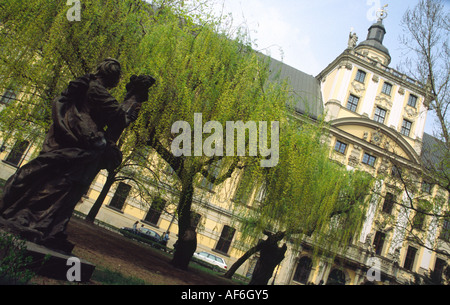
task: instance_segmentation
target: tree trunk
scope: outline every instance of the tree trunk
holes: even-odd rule
[[[116,174],[115,172],[108,172],[108,175],[105,183],[102,189],[102,190],[94,204],[91,208],[87,216],[86,217],[86,221],[93,222],[94,222],[97,215],[109,191],[113,183],[115,182]]]
[[[257,262],[253,274],[251,281],[250,280],[249,285],[267,285],[270,278],[271,278],[276,267],[284,258],[287,247],[284,243],[282,247],[278,247],[278,241],[284,237],[284,232],[279,232],[273,235],[269,233],[264,233],[269,236],[267,240],[263,242],[261,248],[260,253],[260,257]]]
[[[178,239],[176,243],[174,255],[172,261],[172,265],[180,269],[186,270],[191,259],[197,247],[197,241],[195,229],[192,225],[191,220],[191,208],[194,190],[192,176],[187,175],[187,176],[182,183],[182,189],[180,197],[178,213],[178,224],[179,226]]]
[[[251,280],[248,285],[267,285],[268,281],[272,276],[276,266],[281,263],[285,256],[284,255],[287,249],[286,243],[281,248],[276,245],[265,246],[261,251],[261,255],[256,264],[254,272]]]
[[[285,234],[285,232],[278,232],[275,234],[266,231],[263,233],[269,237],[265,240],[262,240],[258,242],[259,243],[250,249],[233,264],[230,268],[224,275],[225,278],[232,278],[232,277],[239,267],[248,259],[254,254],[260,251],[264,246],[264,245],[271,244],[275,243],[276,244],[284,238]]]
[[[223,276],[227,278],[231,279],[232,277],[240,266],[248,259],[254,254],[260,251],[264,242],[265,241],[260,241],[258,244],[251,248],[234,263],[230,268]]]

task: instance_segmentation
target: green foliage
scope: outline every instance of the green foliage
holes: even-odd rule
[[[266,229],[275,232],[286,232],[286,237],[294,246],[298,246],[306,236],[311,236],[320,250],[342,249],[360,229],[364,218],[364,213],[373,183],[373,178],[365,172],[357,171],[349,171],[341,165],[329,160],[329,149],[324,140],[328,136],[324,133],[321,123],[313,124],[292,122],[284,127],[280,147],[280,163],[276,167],[265,170],[253,169],[254,173],[249,180],[240,182],[250,186],[248,190],[252,191],[256,181],[260,181],[266,189],[265,199],[260,202],[254,200],[249,210],[246,205],[237,208],[237,212],[241,217],[243,237],[249,241],[243,244],[254,244],[262,236],[258,234]]]
[[[105,285],[147,285],[149,284],[139,278],[131,277],[124,277],[121,273],[107,269],[103,268],[96,268],[92,276],[92,280],[99,282]]]
[[[19,91],[18,100],[4,109],[0,118],[1,131],[15,132],[17,137],[28,138],[42,138],[51,122],[51,101],[64,90],[70,80],[93,71],[98,62],[107,57],[115,57],[122,62],[124,70],[131,73],[136,64],[138,45],[143,32],[139,21],[145,20],[147,13],[138,5],[141,1],[82,1],[82,22],[68,22],[66,14],[69,8],[64,1],[7,1],[2,2],[0,34],[2,41],[0,52],[0,92],[13,86]]]
[[[0,284],[26,284],[34,277],[34,273],[27,268],[31,262],[32,258],[26,255],[25,242],[10,234],[6,233],[0,233]]]
[[[148,154],[145,147],[148,143],[165,161],[170,163],[179,179],[190,181],[220,158],[200,157],[182,157],[175,162],[170,150],[170,144],[174,137],[170,129],[175,121],[185,121],[194,126],[194,113],[201,113],[204,121],[219,121],[224,127],[227,121],[280,122],[280,162],[275,168],[260,168],[260,157],[222,157],[220,174],[237,165],[244,165],[251,185],[243,189],[249,193],[256,189],[266,189],[266,199],[253,209],[237,211],[244,221],[243,235],[256,241],[264,229],[286,231],[287,239],[299,241],[302,235],[315,232],[317,236],[325,236],[337,243],[348,239],[361,224],[364,207],[364,200],[372,180],[358,172],[349,172],[329,160],[327,147],[323,143],[323,123],[297,125],[296,121],[288,118],[286,105],[294,103],[289,96],[289,88],[285,82],[268,81],[269,75],[268,62],[250,48],[248,37],[239,32],[231,37],[231,32],[207,14],[190,14],[176,1],[161,1],[162,6],[157,10],[145,1],[125,0],[121,1],[89,0],[82,1],[81,22],[69,22],[66,17],[67,7],[64,2],[40,0],[21,1],[5,0],[0,12],[2,45],[0,51],[0,86],[21,88],[20,100],[5,108],[0,116],[0,132],[15,132],[17,137],[41,139],[50,125],[51,102],[67,85],[70,80],[89,72],[105,57],[115,57],[122,63],[124,74],[122,80],[112,94],[120,99],[124,96],[126,84],[132,74],[152,74],[158,83],[150,89],[148,102],[144,103],[139,118],[124,134],[120,141],[125,162],[145,167],[150,166],[135,154]],[[330,226],[332,216],[338,225]],[[224,181],[218,178],[216,185]]]

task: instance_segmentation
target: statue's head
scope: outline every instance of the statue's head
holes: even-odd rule
[[[120,62],[115,59],[111,58],[107,58],[101,62],[97,67],[95,75],[102,80],[103,85],[108,88],[113,88],[117,86],[120,80],[121,74],[121,67]]]

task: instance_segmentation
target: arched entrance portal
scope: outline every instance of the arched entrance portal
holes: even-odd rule
[[[346,278],[344,272],[338,269],[333,269],[330,273],[326,285],[345,285],[346,281]]]
[[[293,278],[294,281],[304,284],[307,284],[311,271],[312,267],[312,261],[309,257],[305,256],[300,259]]]

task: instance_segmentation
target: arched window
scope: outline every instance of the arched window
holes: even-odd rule
[[[305,256],[300,259],[295,272],[293,279],[295,281],[306,285],[309,278],[312,267],[312,261],[309,257]]]
[[[346,281],[346,278],[344,272],[338,269],[335,269],[330,272],[327,282],[327,285],[345,285]]]

